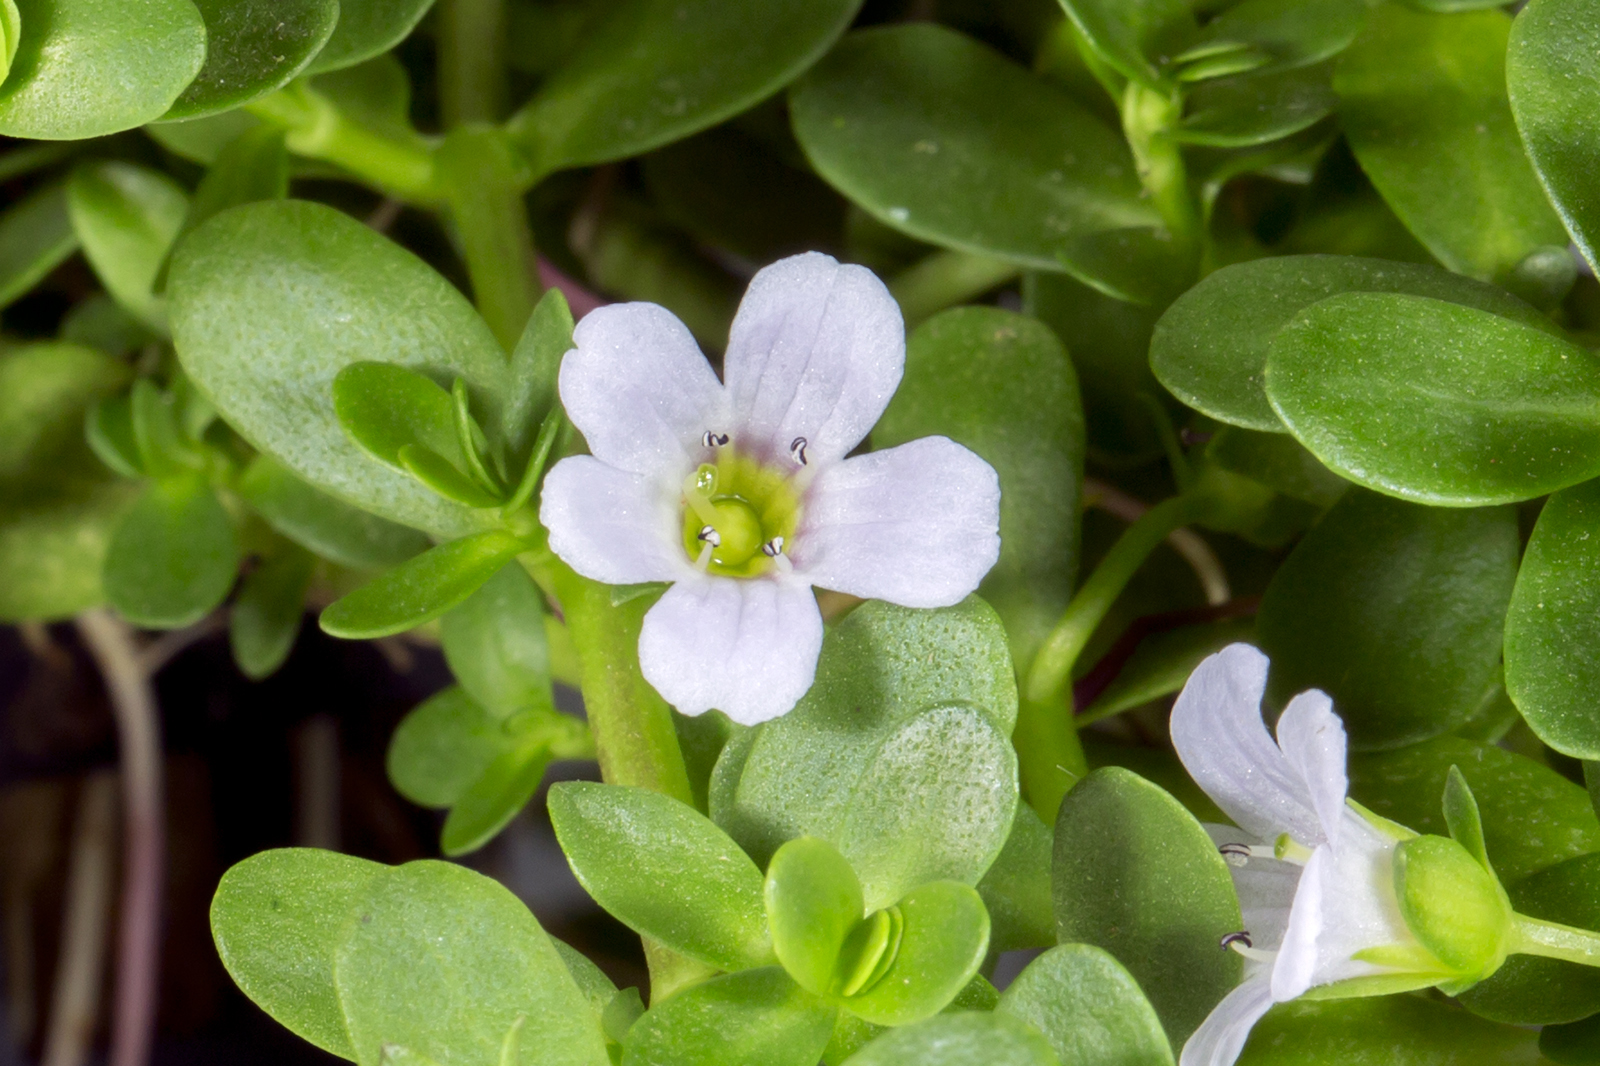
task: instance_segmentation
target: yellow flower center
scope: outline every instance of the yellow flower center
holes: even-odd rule
[[[778,565],[798,524],[801,503],[786,471],[769,467],[724,447],[714,463],[703,463],[685,479],[683,487],[683,543],[690,558],[709,573],[738,577],[755,577]]]

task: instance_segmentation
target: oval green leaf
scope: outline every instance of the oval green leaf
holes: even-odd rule
[[[66,190],[64,184],[56,183],[44,187],[8,207],[0,217],[0,308],[8,305],[29,291],[77,249],[78,239],[68,214]]]
[[[479,779],[510,742],[502,719],[490,714],[458,686],[451,686],[434,695],[407,714],[392,734],[386,756],[386,768],[390,781],[401,795],[422,807],[447,808],[455,804],[475,781]]]
[[[538,739],[531,739],[501,752],[453,804],[441,831],[441,850],[446,856],[453,857],[474,851],[485,845],[523,809],[538,787],[553,756],[547,744]]]
[[[860,883],[847,860],[828,842],[812,837],[804,837],[788,842],[775,853],[769,863],[764,884],[764,902],[775,955],[786,970],[803,989],[821,995],[830,992],[844,940],[864,917],[864,903]]]
[[[1051,1042],[1063,1066],[1172,1066],[1173,1055],[1158,1017],[1131,974],[1106,951],[1088,944],[1065,944],[1052,948],[1031,962],[1003,993],[997,1010],[1028,1022]]]
[[[831,1036],[837,1011],[797,986],[781,968],[769,967],[719,976],[677,993],[646,1013],[629,1030],[622,1066],[745,1066],[759,1062],[763,1066],[816,1066]]]
[[[268,455],[258,455],[245,470],[235,489],[276,531],[324,558],[343,566],[369,570],[397,566],[431,547],[426,535],[368,513],[309,486]]]
[[[230,642],[234,660],[246,677],[259,680],[273,673],[289,655],[301,625],[305,599],[317,562],[312,555],[295,545],[285,544],[279,554],[263,562],[244,579],[230,615]]]
[[[509,563],[441,621],[441,643],[447,661],[459,684],[485,709],[499,718],[532,709],[554,709],[543,595],[521,564]]]
[[[189,208],[189,197],[176,182],[159,172],[124,162],[109,161],[85,165],[75,170],[69,182],[68,206],[73,225],[91,265],[116,302],[152,329],[165,333],[168,325],[163,299],[154,293],[154,284]]]
[[[1301,1000],[1276,1007],[1255,1027],[1238,1065],[1245,1066],[1454,1066],[1480,1063],[1484,1066],[1537,1066],[1545,1061],[1540,1057],[1535,1031],[1496,1024],[1474,1017],[1451,1004],[1418,996],[1400,995],[1327,1002]]]
[[[194,0],[206,24],[206,61],[199,73],[162,117],[166,119],[191,119],[230,110],[287,85],[314,58],[331,36],[341,16],[341,0]]]
[[[1123,76],[1153,87],[1161,87],[1170,76],[1171,61],[1197,36],[1197,28],[1190,4],[1184,0],[1062,0],[1061,4],[1084,39],[1096,54]]]
[[[320,618],[321,628],[331,635],[348,639],[371,639],[403,632],[434,619],[460,604],[527,546],[518,538],[502,530],[489,530],[437,546],[385,573],[324,609]]]
[[[151,481],[118,527],[107,550],[102,581],[110,603],[132,623],[152,628],[177,628],[196,622],[224,600],[233,583],[239,562],[239,546],[230,517],[205,479],[195,474],[177,474]]]
[[[948,1006],[976,975],[987,951],[990,931],[988,915],[977,892],[963,883],[936,881],[919,886],[895,904],[903,923],[897,945],[891,944],[888,950],[895,952],[892,962],[876,981],[842,1001],[849,1011],[870,1023],[888,1026],[905,1026],[930,1017]]]
[[[877,1037],[846,1061],[847,1066],[1059,1066],[1059,1062],[1047,1040],[1029,1025],[1003,1013],[962,1011],[935,1017],[916,1025],[893,1029]]]
[[[310,75],[353,66],[386,52],[407,37],[433,5],[434,0],[339,0],[337,24],[332,35],[306,69]]]

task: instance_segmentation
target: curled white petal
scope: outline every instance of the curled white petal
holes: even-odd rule
[[[795,542],[796,572],[820,587],[917,608],[945,607],[956,603],[974,590],[999,557],[999,483],[993,468],[969,450],[944,437],[930,437],[849,459],[823,471],[811,487]]]
[[[574,425],[583,433],[592,454],[608,464],[635,474],[657,475],[688,467],[693,448],[708,430],[722,432],[728,419],[723,388],[686,327],[666,309],[650,303],[624,303],[600,307],[583,318],[574,331],[575,348],[567,353],[560,368],[559,387],[562,402]]]
[[[899,307],[880,280],[864,267],[840,264],[828,255],[812,252],[780,260],[755,274],[733,321],[724,362],[727,389],[738,419],[737,443],[768,460],[790,462],[791,445],[804,438],[807,462],[823,466],[846,455],[876,423],[900,382],[905,358],[904,326]]]
[[[1293,697],[1281,716],[1276,728],[1279,746],[1290,764],[1305,784],[1324,837],[1329,845],[1337,847],[1340,829],[1346,818],[1347,772],[1347,741],[1342,721],[1334,711],[1331,698],[1319,690],[1310,690]]]
[[[673,498],[652,478],[624,472],[587,455],[561,459],[544,478],[539,519],[549,532],[549,544],[554,553],[582,576],[611,585],[675,580],[693,572],[676,534],[677,518]]]
[[[645,677],[667,701],[684,714],[697,715],[715,707],[740,724],[753,725],[784,714],[798,702],[812,683],[823,637],[822,617],[810,588],[797,580],[743,580],[695,575],[672,586],[645,616],[639,644],[640,666]]]
[[[1222,999],[1185,1043],[1180,1056],[1179,1066],[1232,1066],[1242,1051],[1252,1028],[1275,1002],[1268,980],[1263,975],[1244,981]]]
[[[1300,995],[1312,987],[1319,960],[1319,942],[1325,927],[1326,914],[1324,905],[1325,871],[1334,854],[1329,848],[1320,847],[1315,850],[1304,868],[1271,977],[1272,995],[1279,1001],[1287,1001]],[[1340,886],[1334,884],[1333,889],[1336,893]]]
[[[1232,644],[1204,660],[1193,672],[1174,705],[1170,723],[1171,738],[1188,773],[1225,813],[1244,829],[1268,841],[1287,831],[1294,839],[1309,846],[1322,843],[1324,836],[1306,784],[1268,733],[1259,710],[1266,683],[1268,659],[1250,644]]]

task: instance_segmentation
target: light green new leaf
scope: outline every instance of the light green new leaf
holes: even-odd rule
[[[152,289],[189,208],[189,198],[182,188],[164,174],[128,163],[109,161],[83,165],[74,172],[68,184],[68,208],[72,223],[86,255],[107,290],[122,307],[153,329],[165,334],[168,325],[164,302]]]
[[[424,375],[390,363],[356,362],[344,367],[333,380],[332,396],[335,414],[343,431],[370,456],[396,469],[405,469],[401,451],[408,446],[420,446],[449,461],[460,461],[464,466],[455,425],[455,406],[450,392]]]
[[[1600,542],[1592,539],[1600,518],[1600,482],[1593,481],[1558,492],[1545,504],[1527,546],[1506,617],[1505,648],[1506,688],[1528,725],[1543,742],[1564,753],[1582,759],[1600,759],[1600,709],[1593,698],[1600,680],[1600,666],[1588,652],[1600,636]]]
[[[512,562],[503,567],[470,597],[441,618],[441,642],[447,662],[462,688],[492,715],[503,718],[527,709],[553,709],[549,657],[542,594],[522,566]]]
[[[1006,622],[1014,662],[1025,664],[1068,603],[1076,571],[1079,492],[1083,466],[1084,428],[1076,377],[1067,352],[1049,327],[1030,317],[994,308],[968,307],[946,311],[918,327],[908,338],[905,376],[873,433],[874,447],[881,449],[929,435],[943,435],[973,450],[998,472],[1001,490],[1001,556],[978,590]]]
[[[1298,692],[1317,687],[1331,695],[1355,749],[1393,748],[1450,732],[1469,718],[1497,673],[1506,608],[1516,576],[1518,539],[1515,513],[1511,508],[1459,509],[1429,508],[1358,490],[1348,493],[1299,543],[1273,576],[1262,601],[1256,628],[1261,648],[1271,658],[1270,698],[1280,706]]]
[[[1045,1037],[1029,1025],[1006,1014],[964,1011],[936,1016],[916,1025],[888,1030],[845,1061],[848,1066],[1059,1066],[1059,1061]]]
[[[1172,1066],[1173,1055],[1158,1017],[1131,974],[1108,953],[1090,944],[1063,944],[1045,952],[1029,964],[1002,995],[997,1011],[1028,1022],[1048,1038],[1063,1066]]]
[[[314,58],[332,34],[341,12],[340,0],[194,0],[206,24],[206,63],[162,118],[189,119],[231,110],[286,85]]]
[[[579,881],[602,906],[628,926],[678,952],[725,970],[739,970],[769,964],[774,956],[763,903],[763,879],[760,870],[723,831],[688,805],[647,789],[569,781],[550,788],[549,811],[559,841]]]
[[[56,183],[43,187],[7,208],[0,216],[0,308],[23,296],[78,248],[78,239],[68,214],[66,187]]]
[[[572,348],[573,316],[560,288],[551,287],[538,302],[512,354],[509,375],[512,392],[505,404],[501,432],[508,446],[513,468],[531,452],[541,423],[557,401],[557,378],[562,357]]]
[[[553,945],[525,905],[494,880],[452,863],[421,861],[379,871],[358,903],[358,916],[334,951],[333,977],[357,1064],[378,1066],[385,1044],[400,1044],[440,1063],[479,1066],[608,1066],[601,1026]]]
[[[933,881],[919,886],[893,904],[901,925],[896,943],[893,934],[886,953],[893,952],[892,960],[879,976],[875,967],[865,988],[842,1001],[848,1010],[871,1023],[889,1026],[909,1025],[934,1015],[950,1004],[975,977],[989,945],[990,923],[979,894],[969,886],[951,881]]]
[[[324,609],[319,624],[328,634],[349,639],[369,639],[404,632],[442,615],[464,601],[526,547],[520,539],[502,530],[488,530],[437,546],[387,572]]]
[[[1059,272],[1075,238],[1098,231],[1157,225],[1161,222],[1142,194],[1125,141],[1060,88],[956,32],[926,22],[877,28],[850,35],[795,86],[789,102],[796,136],[819,174],[863,209],[891,227],[940,246],[1011,261],[1033,269]]]
[[[1535,308],[1495,287],[1432,266],[1350,256],[1308,255],[1264,258],[1221,268],[1177,299],[1157,323],[1149,347],[1149,363],[1162,384],[1185,404],[1224,422],[1254,430],[1279,433],[1285,430],[1264,392],[1264,371],[1271,339],[1302,310],[1344,292],[1402,293],[1455,303],[1553,331],[1553,327]]]
[[[382,569],[398,565],[431,547],[426,535],[368,513],[309,486],[268,455],[259,455],[251,462],[236,485],[236,490],[276,531],[322,557],[340,565],[360,569]]]
[[[510,741],[502,719],[489,713],[458,686],[450,686],[416,707],[402,720],[391,736],[386,758],[387,773],[392,784],[406,799],[425,807],[446,808],[455,804],[505,749]]]
[[[230,616],[230,641],[234,660],[245,676],[257,681],[273,673],[289,655],[301,625],[305,595],[310,585],[316,562],[312,555],[294,544],[285,544],[279,554],[263,562],[244,579]]]
[[[332,35],[306,69],[307,73],[314,74],[346,68],[365,61],[386,52],[406,38],[432,6],[435,0],[339,0],[337,24]]]
[[[367,887],[387,869],[381,864],[332,852],[305,848],[265,851],[232,866],[222,878],[210,908],[210,926],[223,964],[243,992],[277,1021],[321,1049],[347,1059],[356,1058],[334,984],[334,956],[360,917],[360,907]]]
[[[1566,235],[1523,151],[1507,96],[1505,59],[1512,20],[1502,11],[1490,10],[1450,15],[1423,14],[1389,3],[1371,12],[1364,32],[1342,56],[1334,80],[1344,132],[1368,177],[1412,233],[1448,268],[1489,281],[1508,271],[1538,246],[1566,244]]]
[[[772,95],[817,60],[851,23],[862,0],[772,0],[755,6],[712,0],[621,0],[587,26],[576,47],[543,82],[537,94],[509,121],[509,129],[543,172],[628,158],[710,127]]]
[[[1110,767],[1094,771],[1067,794],[1058,813],[1052,878],[1058,936],[1062,942],[1082,942],[1106,949],[1133,975],[1157,1013],[1172,1045],[1179,1048],[1221,998],[1239,982],[1239,956],[1218,948],[1221,937],[1242,928],[1239,905],[1228,869],[1205,830],[1170,794],[1128,770]]]
[[[1198,34],[1190,3],[1183,0],[1061,0],[1061,5],[1093,51],[1123,76],[1152,87],[1161,87],[1170,77],[1170,63]]]
[[[206,28],[192,0],[16,0],[23,32],[8,74],[0,84],[0,134],[24,138],[70,140],[97,137],[142,125],[164,114],[201,69],[206,55]]]
[[[1519,13],[1513,25],[1505,61],[1511,107],[1528,156],[1567,229],[1593,270],[1600,261],[1600,189],[1592,178],[1600,164],[1600,130],[1591,118],[1600,108],[1600,4],[1594,0],[1533,0]]]
[[[865,912],[860,883],[847,860],[827,842],[813,837],[802,837],[787,843],[774,854],[768,866],[764,886],[764,902],[775,955],[792,978],[809,992],[823,996],[833,990],[841,949],[852,930],[862,921]]]
[[[239,561],[239,547],[231,519],[205,478],[195,474],[175,474],[151,481],[114,533],[106,554],[103,581],[108,600],[130,622],[152,628],[177,628],[196,622],[221,602],[233,584]]]
[[[1327,466],[1351,480],[1389,494],[1437,506],[1472,506],[1530,499],[1594,477],[1600,467],[1600,358],[1548,332],[1476,309],[1415,296],[1347,292],[1308,307],[1272,338],[1266,370],[1266,390],[1275,411],[1294,435]]]
[[[1340,54],[1362,29],[1368,6],[1361,0],[1242,0],[1209,20],[1200,34],[1200,43],[1191,54],[1212,50],[1212,55],[1223,56],[1225,45],[1248,46],[1248,51],[1267,54],[1271,61],[1256,69],[1262,73],[1304,67]]]
[[[455,801],[441,831],[441,850],[447,856],[454,857],[474,851],[486,844],[524,808],[538,787],[553,756],[549,746],[540,738],[528,738],[522,742],[507,745]]]
[[[621,1066],[799,1066],[816,1066],[831,1036],[837,1009],[802,990],[780,968],[770,967],[719,976],[677,993],[644,1014],[629,1031]]]
[[[457,290],[413,255],[347,216],[320,204],[286,201],[251,204],[222,213],[186,238],[174,256],[168,288],[176,347],[185,370],[240,434],[314,486],[381,516],[441,536],[459,536],[481,527],[484,517],[442,498],[406,474],[373,460],[345,435],[334,414],[332,388],[336,375],[350,363],[379,360],[449,381],[460,375],[472,388],[473,409],[498,414],[507,360],[487,327]]]
[[[1540,1066],[1546,1062],[1539,1053],[1535,1031],[1499,1025],[1474,1017],[1449,1003],[1417,996],[1401,995],[1333,1001],[1301,1000],[1277,1006],[1255,1026],[1238,1066],[1463,1066],[1467,1063],[1500,1066]]]

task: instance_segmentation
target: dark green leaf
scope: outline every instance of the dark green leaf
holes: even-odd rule
[[[68,215],[66,187],[59,183],[45,186],[7,208],[0,216],[0,308],[8,305],[29,291],[77,249],[78,239]]]
[[[536,306],[511,356],[510,379],[512,392],[505,405],[501,431],[513,459],[523,459],[531,453],[542,421],[554,408],[557,398],[557,376],[562,358],[572,346],[573,318],[565,297],[558,288],[551,287]]]
[[[809,836],[787,842],[774,854],[768,866],[764,886],[765,907],[775,955],[792,978],[807,991],[823,996],[833,990],[841,949],[847,938],[862,920],[865,912],[860,883],[848,862],[828,842]]]
[[[1149,348],[1149,362],[1162,384],[1186,404],[1224,422],[1259,431],[1283,432],[1283,425],[1264,394],[1264,370],[1272,338],[1299,313],[1324,299],[1346,292],[1392,292],[1432,298],[1471,307],[1548,330],[1553,327],[1534,308],[1492,286],[1429,266],[1347,256],[1310,255],[1266,258],[1221,268],[1178,299],[1157,323]]]
[[[1170,60],[1183,51],[1198,34],[1189,3],[1179,0],[1062,0],[1062,5],[1085,40],[1098,56],[1125,77],[1153,87],[1161,86],[1168,77]]]
[[[1587,351],[1539,329],[1472,308],[1414,296],[1348,292],[1306,308],[1271,341],[1266,374],[1267,395],[1288,429],[1329,467],[1357,483],[1418,502],[1450,506],[1504,503],[1535,497],[1600,475],[1600,418],[1592,413],[1600,399],[1600,360]]]
[[[832,1032],[836,1010],[802,990],[780,968],[770,967],[720,976],[676,994],[646,1013],[629,1031],[623,1066],[798,1066],[815,1066]]]
[[[1182,143],[1224,148],[1249,147],[1284,138],[1308,128],[1332,113],[1336,103],[1331,84],[1331,64],[1322,64],[1268,73],[1254,72],[1200,83],[1187,95],[1185,116],[1174,132],[1174,138]]]
[[[284,86],[311,61],[329,39],[341,14],[340,0],[194,0],[206,24],[206,63],[162,118],[189,119],[230,110]]]
[[[847,1060],[849,1066],[1058,1066],[1059,1061],[1045,1038],[1028,1024],[1001,1013],[960,1012],[935,1017],[916,1025],[891,1030],[879,1036]]]
[[[245,578],[233,607],[230,620],[231,647],[235,661],[245,676],[258,680],[272,674],[289,655],[300,628],[306,591],[309,587],[315,566],[315,558],[297,546],[287,543],[276,556],[265,561]]]
[[[360,569],[380,569],[398,565],[430,547],[426,535],[362,511],[307,485],[270,456],[260,455],[248,466],[237,485],[237,491],[274,529],[324,558],[344,566]]]
[[[80,166],[68,183],[68,206],[72,224],[91,264],[113,298],[146,325],[165,333],[167,319],[163,300],[153,293],[153,285],[189,208],[189,197],[175,182],[162,173],[122,162],[109,161]]]
[[[261,126],[261,122],[245,108],[193,120],[156,123],[144,127],[144,132],[160,145],[181,158],[208,166],[214,163],[223,149],[245,131]]]
[[[152,628],[176,628],[196,622],[223,600],[233,583],[239,560],[239,549],[232,522],[209,484],[197,474],[177,474],[150,482],[114,534],[106,554],[103,580],[107,598],[130,622]]]
[[[413,802],[425,807],[446,808],[454,805],[485,772],[511,741],[503,719],[489,713],[461,688],[452,685],[413,709],[400,723],[391,737],[386,760],[388,776],[398,792]]]
[[[337,25],[332,36],[306,69],[312,74],[349,67],[388,51],[408,36],[432,5],[435,0],[340,0]]]
[[[992,922],[991,943],[996,952],[1047,947],[1055,942],[1055,932],[1050,877],[1053,834],[1028,804],[1019,804],[1005,846],[977,886]]]
[[[1390,996],[1326,1002],[1300,1000],[1275,1007],[1255,1028],[1238,1066],[1491,1066],[1535,1066],[1541,1062],[1534,1032],[1495,1024],[1474,1017],[1448,1003],[1416,996]]]
[[[1159,219],[1141,194],[1130,153],[1121,138],[1059,88],[953,31],[923,23],[871,29],[851,35],[797,85],[790,98],[795,132],[815,168],[831,184],[878,219],[919,239],[1056,273],[1073,238],[1100,230],[1159,225]]]
[[[989,946],[989,919],[978,893],[966,885],[948,881],[924,883],[899,900],[894,907],[902,924],[897,943],[890,942],[893,959],[885,970],[859,992],[842,1000],[848,1010],[871,1023],[889,1026],[905,1026],[932,1016],[945,1008],[974,978]]]
[[[314,486],[379,515],[442,536],[458,536],[480,527],[485,518],[440,497],[407,475],[371,459],[341,431],[333,410],[332,381],[346,365],[375,359],[448,380],[463,376],[473,390],[474,408],[497,415],[508,363],[491,333],[458,291],[415,257],[353,219],[321,205],[288,201],[246,205],[221,214],[187,237],[174,256],[168,288],[178,352],[186,370],[237,431]]]
[[[1063,944],[1044,953],[1029,964],[1002,995],[998,1011],[1028,1022],[1048,1038],[1064,1066],[1172,1066],[1173,1056],[1159,1019],[1130,973],[1104,950],[1087,944]]]
[[[65,455],[81,456],[83,449],[82,430],[86,407],[121,386],[129,374],[123,363],[95,350],[66,343],[37,343],[0,351],[0,484],[56,479],[63,472],[60,464]]]
[[[1218,431],[1206,447],[1205,459],[1223,468],[1245,476],[1279,493],[1321,508],[1330,507],[1350,488],[1348,482],[1330,471],[1291,436],[1283,433],[1254,431],[1230,425]]]
[[[1117,714],[1179,691],[1195,668],[1206,657],[1237,641],[1253,642],[1255,631],[1254,618],[1239,618],[1221,622],[1187,626],[1146,637],[1110,683],[1089,704],[1077,711],[1083,719],[1097,719]]]
[[[543,595],[519,563],[507,564],[464,602],[441,618],[441,642],[445,656],[460,685],[491,714],[502,718],[530,708],[553,709]]]
[[[1491,10],[1445,16],[1416,13],[1390,3],[1372,11],[1364,32],[1342,56],[1334,79],[1343,129],[1363,169],[1408,228],[1447,268],[1487,280],[1508,271],[1538,246],[1566,243],[1566,235],[1523,151],[1507,98],[1505,57],[1512,20],[1502,11]]]
[[[1219,49],[1227,44],[1245,45],[1270,55],[1272,62],[1265,70],[1301,67],[1333,57],[1345,49],[1361,30],[1368,6],[1360,0],[1298,0],[1288,3],[1277,0],[1245,0],[1229,7],[1206,23],[1194,52],[1210,47]]]
[[[1272,577],[1256,620],[1260,645],[1272,661],[1270,694],[1280,704],[1304,689],[1319,688],[1331,694],[1355,750],[1398,747],[1450,732],[1473,713],[1496,674],[1506,608],[1516,576],[1517,536],[1515,513],[1509,508],[1461,510],[1425,507],[1355,490],[1345,496],[1301,542]]]
[[[1546,1026],[1539,1032],[1538,1050],[1549,1060],[1564,1066],[1594,1066],[1600,1062],[1600,1013],[1582,1021],[1563,1025]]]
[[[518,538],[502,530],[489,530],[437,546],[394,568],[332,604],[321,613],[320,624],[325,632],[348,639],[368,639],[402,632],[434,619],[460,604],[527,546]]]
[[[17,0],[23,34],[0,90],[0,135],[61,141],[97,137],[141,125],[163,115],[200,70],[206,57],[206,26],[191,0]]]
[[[447,856],[453,857],[477,850],[491,839],[524,808],[538,787],[553,756],[548,744],[538,737],[531,737],[522,743],[503,751],[455,801],[441,831],[441,850]]]
[[[590,25],[536,94],[508,123],[543,172],[629,157],[705,129],[775,93],[820,57],[853,20],[861,0],[773,0],[757,7],[707,0],[621,0]]]
[[[1242,928],[1239,906],[1227,867],[1205,830],[1171,795],[1130,771],[1114,767],[1094,771],[1067,794],[1060,809],[1056,826],[1052,883],[1059,940],[1092,944],[1110,952],[1134,976],[1156,1010],[1173,1046],[1180,1046],[1216,1004],[1240,979],[1240,959],[1217,948],[1222,936]]]
[[[174,245],[191,231],[225,209],[256,201],[282,199],[288,195],[289,159],[283,129],[268,125],[257,125],[246,129],[222,148],[197,188],[180,231],[174,239]],[[164,266],[156,285],[157,290],[164,290],[169,259]]]
[[[729,971],[769,964],[773,958],[763,903],[762,873],[726,834],[694,809],[667,796],[640,788],[569,782],[551,787],[549,801],[551,819],[562,847],[580,882],[600,904],[630,927],[683,954]]]

